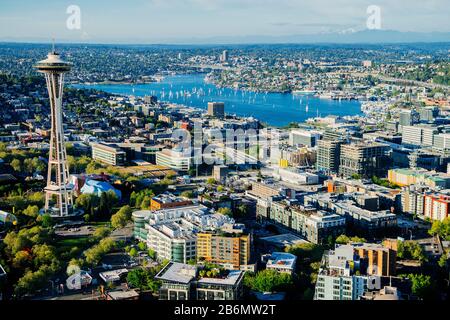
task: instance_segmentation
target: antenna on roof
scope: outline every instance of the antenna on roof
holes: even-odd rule
[[[55,54],[56,53],[55,48],[55,38],[52,38],[52,53]]]

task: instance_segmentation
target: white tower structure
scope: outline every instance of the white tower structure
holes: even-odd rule
[[[73,201],[72,194],[72,187],[69,183],[69,174],[66,149],[65,145],[63,127],[62,106],[62,102],[64,78],[64,74],[71,70],[71,64],[63,61],[54,49],[48,54],[47,59],[38,62],[35,67],[39,72],[45,75],[49,97],[49,101],[51,110],[51,131],[48,169],[45,204],[45,211],[54,216],[64,217],[69,215],[72,208]]]

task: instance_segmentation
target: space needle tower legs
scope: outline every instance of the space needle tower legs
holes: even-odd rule
[[[64,74],[71,70],[71,65],[61,59],[58,53],[54,50],[48,54],[47,59],[38,62],[35,67],[39,72],[45,75],[49,98],[51,113],[51,131],[49,155],[47,181],[47,185],[45,189],[45,211],[54,216],[64,217],[69,215],[73,204],[72,191],[72,187],[69,183],[69,172],[64,137],[62,109],[62,103],[64,80]]]

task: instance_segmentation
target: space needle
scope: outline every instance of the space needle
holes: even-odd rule
[[[48,54],[47,59],[40,61],[34,66],[38,72],[43,73],[45,76],[49,97],[49,101],[51,110],[51,131],[49,155],[47,181],[47,185],[45,189],[45,212],[56,217],[67,217],[72,211],[73,200],[72,193],[72,187],[69,183],[69,174],[66,149],[65,146],[63,126],[62,107],[62,102],[64,79],[64,74],[71,70],[71,64],[62,60],[53,45],[52,51]]]

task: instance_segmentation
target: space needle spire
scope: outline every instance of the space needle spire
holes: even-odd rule
[[[54,216],[64,217],[69,215],[72,209],[73,200],[72,193],[72,187],[69,183],[69,174],[63,127],[62,102],[64,79],[64,74],[71,70],[71,65],[61,59],[59,54],[55,50],[53,40],[52,51],[48,54],[47,59],[40,61],[34,66],[38,72],[43,73],[45,77],[49,96],[49,100],[51,112],[51,131],[49,155],[47,181],[47,185],[45,189],[46,196],[45,199],[45,211]]]

